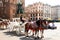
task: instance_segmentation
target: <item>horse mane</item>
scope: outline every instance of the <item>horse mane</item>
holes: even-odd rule
[[[40,19],[36,21],[37,26],[43,25],[42,24],[42,20]]]
[[[37,26],[42,26],[44,22],[45,25],[47,20],[44,20],[40,19],[36,21]]]
[[[46,25],[46,21],[48,20],[43,20],[43,21]]]

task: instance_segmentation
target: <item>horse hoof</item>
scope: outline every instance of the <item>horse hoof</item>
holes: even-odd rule
[[[37,39],[37,37],[33,38],[36,39]]]
[[[45,37],[43,36],[42,36],[41,39]]]
[[[40,38],[38,37],[37,37],[38,39]]]
[[[28,37],[30,36],[25,36]]]

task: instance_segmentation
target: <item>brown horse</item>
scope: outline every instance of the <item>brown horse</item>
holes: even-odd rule
[[[29,22],[25,24],[25,28],[26,36],[28,36],[28,32],[30,28],[34,33],[35,31],[35,35],[40,29],[41,34],[41,38],[45,37],[43,36],[44,30],[50,28],[49,23],[52,23],[46,20],[40,20],[42,19],[38,20],[34,22],[33,23]],[[37,37],[38,37],[38,36],[37,35]]]

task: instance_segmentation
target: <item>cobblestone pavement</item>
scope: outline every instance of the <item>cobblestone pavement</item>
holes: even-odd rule
[[[9,33],[7,30],[0,30],[0,40],[39,40],[41,39],[35,39],[31,37],[27,38],[23,35],[18,36],[14,33],[16,32]],[[45,30],[44,33],[44,38],[42,40],[60,40],[60,24],[57,24],[56,22],[57,29],[56,30],[52,30],[48,29],[50,30]]]

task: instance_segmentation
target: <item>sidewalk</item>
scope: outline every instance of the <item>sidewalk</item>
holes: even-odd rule
[[[19,37],[15,36],[12,34],[7,33],[6,34],[7,30],[0,30],[0,40],[19,40]]]

